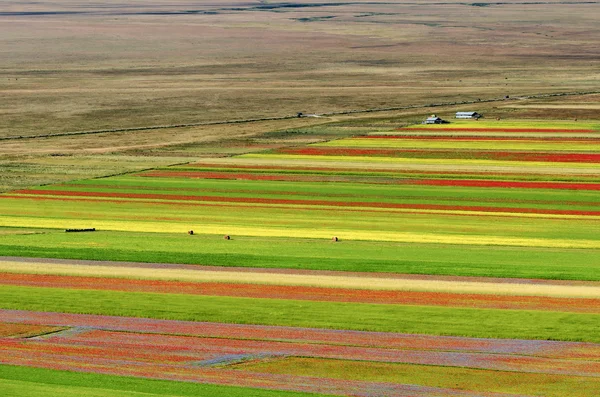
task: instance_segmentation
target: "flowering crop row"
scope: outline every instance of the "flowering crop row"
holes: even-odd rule
[[[580,139],[576,140],[566,139],[540,139],[536,138],[518,139],[512,139],[504,137],[496,137],[486,138],[478,136],[477,137],[419,136],[400,137],[394,138],[381,139],[362,138],[358,137],[314,144],[305,148],[321,147],[334,148],[354,148],[365,149],[369,148],[386,149],[409,149],[432,150],[459,150],[466,155],[471,151],[503,151],[542,152],[593,153],[600,140],[596,139]]]
[[[253,284],[206,282],[191,282],[160,280],[150,280],[70,276],[27,274],[0,273],[0,284],[58,288],[64,288],[172,293],[179,293],[218,296],[232,296],[256,298],[349,302],[388,304],[399,304],[503,309],[520,310],[545,310],[575,312],[600,313],[600,299],[582,298],[577,299],[542,296],[518,296],[418,291],[399,291],[364,289],[332,288],[305,286],[275,285]]]
[[[53,326],[67,326],[110,331],[122,331],[126,333],[184,335],[209,338],[287,342],[375,348],[405,350],[463,352],[532,356],[562,359],[594,360],[600,362],[600,344],[591,343],[532,340],[491,339],[419,335],[379,332],[351,331],[273,326],[227,324],[136,318],[60,313],[0,310],[0,321],[27,324],[45,324]]]
[[[271,340],[258,338],[251,339],[241,337],[257,326],[238,326],[240,333],[221,332],[221,336],[201,337],[163,334],[156,328],[150,333],[130,329],[126,332],[94,329],[89,326],[74,333],[55,334],[42,339],[28,340],[0,339],[3,356],[0,360],[8,364],[18,364],[15,359],[25,357],[32,362],[60,362],[82,367],[102,367],[120,370],[131,367],[152,369],[157,364],[166,371],[183,371],[202,375],[206,367],[203,362],[218,362],[217,357],[275,357],[296,356],[346,360],[353,360],[445,366],[455,366],[506,371],[529,372],[577,376],[600,376],[600,362],[577,358],[577,350],[592,353],[598,345],[573,344],[563,343],[567,346],[566,357],[558,357],[554,354],[545,355],[543,351],[528,355],[508,353],[499,351],[488,353],[477,346],[486,346],[486,340],[438,337],[446,342],[441,345],[435,343],[435,337],[429,337],[434,343],[422,348],[412,342],[412,347],[376,346],[381,344],[376,334],[370,333],[373,337],[366,346],[352,346],[348,340],[342,338],[344,331],[337,333],[338,341],[326,342],[309,338],[311,331],[304,335],[304,340],[285,340],[279,332],[281,327],[271,327]],[[408,341],[410,335],[382,334],[383,339],[388,336]],[[232,375],[220,367],[214,370],[226,376]],[[532,341],[515,341],[523,347]],[[205,324],[197,323],[194,327],[201,331]],[[220,327],[227,328],[226,324],[212,324],[213,328]],[[465,348],[465,343],[475,350],[457,351]],[[570,347],[576,355],[567,354]],[[489,340],[490,346],[494,345],[495,341]],[[112,327],[109,323],[103,327]],[[419,336],[411,335],[418,340]],[[561,346],[557,343],[558,352]],[[342,339],[345,344],[339,344]]]
[[[323,393],[329,395],[341,395],[363,397],[374,397],[383,395],[393,397],[438,397],[447,396],[466,397],[497,396],[493,393],[485,393],[423,386],[392,383],[361,381],[289,375],[282,375],[226,369],[205,368],[198,366],[179,366],[159,363],[139,365],[119,365],[101,360],[90,360],[84,361],[56,356],[43,356],[33,357],[18,352],[6,351],[4,355],[0,357],[0,364],[18,365],[79,372],[93,372],[103,374],[204,383],[210,384],[269,389],[313,393]]]
[[[318,175],[314,174],[304,175],[291,175],[286,173],[278,174],[224,172],[198,171],[175,171],[161,170],[159,171],[149,171],[138,175],[142,177],[165,178],[217,179],[228,180],[262,180],[300,182],[338,182],[373,183],[379,185],[389,185],[396,184],[409,185],[413,184],[417,185],[452,186],[479,187],[534,189],[585,190],[600,190],[600,183],[572,182],[555,182],[481,179],[486,173],[472,174],[473,179],[447,178],[449,179],[418,178],[427,174],[427,172],[418,172],[418,176],[412,177],[416,172],[405,172],[401,175],[393,176],[383,175],[379,177],[372,176],[368,177],[353,176]],[[431,172],[436,176],[443,176],[444,172]]]
[[[26,189],[16,192],[20,194],[37,195],[83,197],[103,197],[133,199],[147,199],[193,201],[204,202],[249,203],[284,205],[299,205],[345,207],[404,209],[450,211],[463,211],[505,213],[545,214],[579,216],[600,216],[600,211],[563,210],[535,208],[511,207],[498,207],[474,205],[457,205],[379,202],[375,201],[345,201],[323,200],[291,199],[277,199],[258,197],[203,196],[143,193],[95,192]],[[422,180],[415,180],[412,184],[428,184],[440,186],[460,186],[460,182],[453,180],[436,180],[432,181]],[[572,187],[587,187],[587,184],[563,184]],[[503,184],[510,186],[511,182],[498,182],[499,186],[504,187]],[[494,183],[486,181],[481,183],[492,187]],[[543,183],[530,183],[534,186],[547,186]],[[520,183],[516,182],[513,187],[517,187]]]
[[[489,294],[500,300],[507,296],[523,297],[527,296],[549,298],[548,305],[552,305],[552,298],[569,298],[569,302],[558,300],[566,307],[573,306],[585,311],[584,307],[592,310],[595,306],[594,301],[600,299],[600,285],[594,281],[565,281],[530,279],[500,280],[496,278],[416,275],[380,275],[362,272],[331,272],[316,270],[273,270],[233,267],[225,269],[212,266],[190,265],[162,265],[155,263],[139,263],[105,262],[101,265],[87,261],[38,260],[0,260],[0,268],[6,285],[11,285],[76,288],[80,289],[103,288],[105,284],[99,282],[104,278],[114,279],[115,288],[123,287],[141,291],[149,287],[145,284],[153,279],[155,292],[171,292],[172,283],[184,293],[204,293],[206,286],[211,295],[217,294],[221,285],[231,285],[232,294],[241,293],[252,294],[258,288],[263,297],[279,294],[295,294],[294,290],[277,289],[280,287],[293,287],[306,288],[306,294],[298,294],[304,299],[318,298],[328,291],[337,291],[344,297],[361,296],[363,290],[378,291],[372,296],[380,298],[382,303],[387,299],[393,299],[393,295],[386,295],[386,291],[407,293],[414,292],[460,295],[484,295],[472,296],[473,300],[483,302]],[[577,299],[582,299],[584,303],[578,304]]]
[[[333,148],[321,147],[307,147],[303,148],[292,148],[280,149],[277,153],[304,155],[343,156],[364,156],[426,158],[486,159],[497,160],[522,161],[549,162],[563,162],[596,163],[600,163],[600,154],[596,153],[554,153],[532,152],[506,151],[439,150],[397,149],[362,149],[338,147]],[[276,177],[270,176],[263,176],[263,180],[276,179]]]
[[[553,128],[496,128],[490,127],[486,128],[470,127],[443,127],[439,128],[423,127],[403,127],[398,130],[433,131],[431,130],[440,131],[459,131],[482,132],[504,132],[527,133],[538,133],[542,132],[547,133],[588,133],[598,132],[592,129],[575,129]]]
[[[600,138],[596,137],[563,137],[549,136],[545,137],[529,136],[487,136],[475,135],[459,136],[437,135],[365,135],[349,139],[348,142],[373,139],[378,140],[429,140],[453,142],[470,141],[513,141],[517,142],[522,141],[542,143],[578,143],[583,142],[592,144],[596,144],[600,142]]]

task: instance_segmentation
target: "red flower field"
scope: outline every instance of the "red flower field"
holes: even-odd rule
[[[369,202],[297,199],[274,199],[258,197],[254,198],[222,196],[205,196],[139,193],[96,192],[53,190],[24,189],[15,193],[45,196],[90,197],[100,197],[138,199],[151,199],[201,202],[244,203],[294,205],[325,206],[359,208],[382,208],[424,210],[460,211],[490,212],[495,214],[510,213],[521,213],[578,216],[600,216],[600,211],[561,210],[515,207],[498,207],[474,205],[412,204],[389,203],[373,201]],[[468,181],[442,180],[408,180],[414,184],[427,184],[441,186],[478,186],[470,183],[480,183],[490,187],[506,187],[535,186],[540,189],[549,185],[542,182],[523,183],[501,182],[478,181],[476,182]],[[558,183],[565,188],[576,189],[587,188],[587,190],[599,190],[600,184],[594,184],[594,189],[589,189],[591,184],[578,184]],[[4,198],[11,198],[11,196],[4,196]]]
[[[185,282],[177,281],[129,279],[48,275],[0,273],[0,285],[16,285],[41,287],[128,291],[194,294],[216,296],[232,296],[271,299],[281,299],[392,304],[484,308],[519,310],[544,310],[589,313],[600,313],[600,299],[579,299],[526,296],[444,293],[411,291],[366,290],[298,286],[272,285],[229,283]]]

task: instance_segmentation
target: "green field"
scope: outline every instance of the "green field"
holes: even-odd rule
[[[207,235],[189,236],[185,234],[109,232],[66,234],[61,231],[26,229],[3,229],[7,233],[2,236],[0,247],[5,255],[18,256],[143,262],[196,264],[214,266],[223,266],[303,269],[449,275],[533,278],[580,280],[600,280],[600,257],[594,249],[559,249],[553,248],[462,246],[443,244],[413,244],[386,242],[342,241],[334,244],[326,239],[318,240],[313,239],[233,236],[232,240],[223,240],[222,235]],[[435,249],[435,258],[429,253]]]
[[[0,7],[0,383],[0,397],[189,397],[193,396],[272,397],[314,396],[395,397],[588,397],[600,395],[600,115],[597,1],[513,1],[472,3],[460,0],[432,1],[275,2],[271,1],[31,1],[5,0]],[[484,116],[477,121],[455,119],[458,111],[476,111]],[[424,125],[433,112],[449,124]]]
[[[221,386],[186,382],[167,381],[86,373],[81,373],[46,369],[0,365],[0,388],[6,396],[23,397],[69,396],[104,397],[156,397],[160,396],[177,397],[205,397],[220,395],[225,395],[235,397],[272,397],[276,396],[289,397],[301,397],[324,396],[320,394],[289,392],[279,390],[275,391],[259,389]]]
[[[484,338],[539,339],[600,342],[597,325],[600,320],[600,314],[585,314],[537,311],[495,310],[399,305],[387,305],[244,298],[142,293],[6,286],[0,286],[2,297],[0,308],[56,312],[94,314],[195,321],[247,324],[257,324],[408,333],[465,336]]]
[[[477,364],[454,362],[423,367],[385,362],[362,362],[368,355],[332,360],[319,356],[272,358],[256,357],[246,364],[229,364],[207,369],[218,383],[256,386],[234,376],[235,370],[256,371],[265,381],[279,374],[297,383],[291,390],[320,392],[319,381],[330,382],[343,394],[352,394],[345,382],[356,382],[372,392],[379,381],[400,387],[432,387],[447,391],[498,392],[538,396],[559,396],[579,386],[577,397],[597,389],[596,352],[598,344],[600,260],[600,189],[594,131],[574,143],[565,132],[518,132],[535,145],[498,136],[492,145],[473,134],[459,139],[431,137],[438,127],[425,130],[401,130],[428,138],[418,139],[395,136],[351,138],[219,158],[97,179],[86,179],[13,191],[0,196],[0,251],[6,258],[5,282],[0,284],[0,314],[16,310],[44,313],[100,315],[134,318],[231,324],[240,327],[258,325],[277,340],[284,327],[407,334],[474,338],[484,346],[501,340],[532,344],[548,341],[586,343],[565,345],[560,361],[568,375],[555,372],[558,361],[544,353],[512,351],[501,359],[512,365],[510,372],[494,366],[492,356]],[[7,341],[14,364],[27,357],[27,347],[39,342],[40,358],[34,365],[49,366],[57,353],[71,370],[79,353],[82,360],[113,355],[109,340],[106,351],[97,352],[92,329],[85,349],[79,351],[76,327],[56,336],[58,345],[30,340],[19,346]],[[9,378],[3,381],[6,388],[27,390],[30,395],[54,393],[109,395],[112,389],[87,390],[76,375],[60,384]],[[144,290],[135,290],[136,267],[109,261],[146,262]],[[380,300],[370,300],[370,285],[357,285],[360,276],[381,278]],[[73,263],[63,266],[18,257],[108,261],[101,263]],[[172,367],[174,377],[195,374],[195,360]],[[231,279],[201,278],[204,273],[230,268]],[[176,268],[159,264],[203,265],[184,269],[195,275],[176,277]],[[130,397],[140,392],[120,385],[115,393]],[[529,121],[495,124],[512,128],[531,126]],[[114,372],[122,363],[114,362],[96,370]],[[251,280],[241,268],[260,268]],[[311,285],[295,281],[310,271]],[[403,301],[394,301],[389,292],[402,291]],[[342,272],[358,272],[347,285]],[[455,344],[439,349],[445,354],[461,344],[453,338]],[[115,282],[119,287],[109,288],[112,276],[126,278]],[[96,231],[66,233],[67,229],[92,229]],[[424,348],[417,346],[413,354],[430,354]],[[163,377],[151,365],[150,376]],[[193,393],[210,393],[212,385]],[[159,360],[150,349],[147,360]],[[530,353],[538,364],[526,364]],[[478,295],[470,303],[467,290]],[[149,364],[141,354],[138,365]],[[319,339],[302,342],[320,345]],[[227,343],[238,343],[227,334]]]

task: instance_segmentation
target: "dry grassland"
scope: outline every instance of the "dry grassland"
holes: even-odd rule
[[[264,139],[256,143],[254,139],[269,131],[287,128],[303,127],[310,124],[312,120],[302,119],[271,121],[210,126],[93,134],[87,135],[59,136],[49,138],[21,139],[2,141],[0,148],[0,191],[6,191],[25,187],[132,172],[152,168],[189,162],[200,157],[215,157],[251,152],[257,150],[264,150]],[[286,145],[290,139],[295,142],[301,142],[302,136],[279,140],[278,145]],[[318,136],[307,139],[310,143],[324,138]]]
[[[600,33],[594,15],[598,3],[535,2],[467,3],[452,0],[442,3],[392,1],[268,3],[227,0],[214,3],[160,0],[140,3],[125,3],[109,0],[95,3],[67,0],[28,2],[9,0],[0,5],[0,50],[3,54],[0,69],[0,138],[8,137],[293,115],[297,112],[322,113],[517,96],[530,94],[597,90],[600,77],[597,49]],[[389,128],[420,120],[430,109],[260,123],[226,125],[3,141],[0,150],[0,190],[140,170],[149,165],[147,159],[95,157],[118,154],[162,158],[150,161],[151,165],[175,164],[194,156],[221,156],[255,151],[265,144],[246,141],[264,133],[331,122]],[[490,117],[599,118],[595,107],[599,96],[581,96],[559,109],[567,97],[527,101],[505,101],[476,107]],[[456,111],[450,108],[435,108],[435,112]],[[212,143],[234,140],[233,145]],[[104,164],[87,167],[96,160]],[[553,107],[542,107],[549,100]]]
[[[344,110],[538,93],[597,89],[599,74],[596,46],[600,35],[594,16],[597,3],[538,2],[529,4],[515,1],[474,5],[452,0],[445,3],[413,2],[301,2],[302,7],[289,4],[229,1],[204,4],[187,0],[124,4],[111,0],[91,5],[76,1],[61,0],[41,3],[4,2],[0,11],[0,47],[4,55],[0,75],[0,136],[155,125],[293,114],[297,111],[321,113]]]

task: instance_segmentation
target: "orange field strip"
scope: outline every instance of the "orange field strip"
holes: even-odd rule
[[[4,338],[9,337],[15,337],[21,338],[26,337],[30,337],[51,332],[54,332],[63,329],[62,327],[57,327],[41,325],[26,324],[14,323],[6,323],[0,322],[0,337]]]
[[[0,338],[0,363],[92,372],[126,374],[156,378],[169,378],[179,380],[191,380],[210,383],[265,386],[264,382],[274,381],[279,387],[284,379],[297,386],[299,382],[312,388],[319,387],[319,381],[290,373],[289,378],[272,378],[268,372],[253,378],[254,382],[235,376],[238,372],[228,362],[287,357],[311,357],[325,359],[349,360],[472,368],[523,373],[600,378],[600,344],[533,340],[511,340],[434,336],[376,332],[349,331],[269,326],[228,324],[40,312],[0,310],[0,321],[18,321],[23,324],[73,327],[69,330],[40,338],[21,340]],[[378,384],[365,383],[361,386],[378,389]]]
[[[549,128],[513,128],[491,127],[467,127],[445,127],[441,128],[419,127],[405,127],[399,128],[396,130],[405,131],[413,130],[418,131],[458,131],[481,132],[504,132],[527,133],[536,133],[543,132],[550,133],[554,132],[559,133],[592,133],[598,131],[591,129],[571,129]]]
[[[378,347],[388,349],[411,350],[434,350],[458,352],[478,352],[494,354],[508,354],[565,359],[576,359],[600,361],[600,344],[594,343],[535,340],[493,339],[405,334],[385,332],[351,331],[275,326],[247,325],[152,319],[95,315],[58,313],[0,309],[0,322],[69,327],[78,327],[87,330],[91,329],[150,334],[181,335],[229,339],[319,343],[341,346],[349,346]]]
[[[202,370],[211,367],[210,362],[220,357],[236,355],[245,358],[297,356],[344,360],[352,360],[429,365],[456,366],[484,369],[562,375],[600,377],[600,363],[586,360],[514,355],[509,353],[461,352],[434,350],[409,350],[380,347],[345,346],[317,343],[289,341],[275,341],[223,338],[205,338],[186,336],[113,331],[89,329],[79,329],[71,333],[57,334],[45,338],[23,341],[0,338],[0,346],[8,357],[25,356],[42,361],[52,358],[83,364],[102,364],[117,367],[151,365],[157,363],[172,369]]]
[[[529,181],[510,181],[467,179],[439,179],[407,178],[403,177],[391,178],[383,180],[372,181],[368,182],[379,184],[417,185],[471,187],[502,188],[580,190],[600,190],[600,183],[551,182]],[[269,181],[323,182],[342,181],[348,181],[349,177],[338,176],[316,175],[265,174],[261,173],[217,172],[193,171],[177,171],[160,170],[146,172],[137,175],[144,177],[177,178],[204,179],[260,180]],[[293,195],[293,192],[285,194]]]
[[[271,285],[211,282],[189,282],[158,280],[148,280],[71,276],[0,273],[0,284],[42,287],[145,292],[191,294],[215,296],[229,296],[257,298],[348,302],[437,306],[483,308],[522,310],[544,310],[570,312],[600,313],[600,299],[572,298],[560,298],[550,297],[468,294],[414,291],[391,291],[301,286]]]
[[[178,200],[198,202],[248,203],[263,204],[329,206],[337,207],[403,209],[449,211],[466,211],[519,214],[517,213],[577,216],[600,216],[600,211],[560,210],[534,208],[481,206],[430,204],[411,204],[376,202],[340,201],[324,200],[288,199],[277,199],[256,197],[252,198],[242,197],[181,195],[167,194],[143,193],[97,192],[51,190],[25,189],[15,192],[21,194],[46,196],[87,197],[137,199]]]
[[[230,284],[256,284],[268,289],[272,286],[311,287],[339,290],[400,291],[436,293],[520,296],[528,296],[587,299],[595,300],[600,299],[600,282],[521,279],[507,279],[472,277],[413,275],[386,273],[364,273],[279,269],[270,269],[202,266],[198,265],[169,265],[144,263],[68,260],[56,260],[29,258],[0,257],[0,272],[15,275],[6,278],[30,275],[71,276],[90,278],[92,286],[98,278],[122,279],[133,280],[153,280],[157,285],[165,280],[196,284],[203,283]]]

